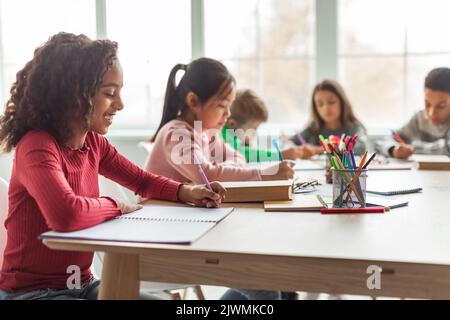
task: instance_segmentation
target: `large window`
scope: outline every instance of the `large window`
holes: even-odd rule
[[[446,0],[398,0],[394,1],[386,0],[369,1],[353,0],[339,0],[339,53],[338,57],[339,77],[354,104],[357,113],[368,127],[395,127],[404,122],[416,111],[423,108],[423,82],[428,71],[435,67],[450,66],[450,43],[447,39],[446,30],[450,30],[450,21],[448,17],[450,2]]]
[[[227,65],[236,78],[238,88],[249,88],[254,90],[261,96],[268,106],[270,121],[274,123],[288,123],[297,126],[305,122],[307,115],[307,102],[314,79],[315,50],[314,21],[314,0],[248,0],[206,1],[205,3],[205,55],[209,56],[220,60]]]
[[[190,61],[193,55],[203,55],[218,59],[227,65],[236,78],[238,88],[250,88],[263,98],[269,109],[270,123],[279,127],[300,127],[308,120],[311,89],[322,76],[336,79],[341,82],[354,105],[356,113],[369,128],[397,126],[408,119],[413,112],[423,107],[423,81],[427,72],[435,67],[450,65],[450,44],[448,40],[450,1],[446,0],[192,0],[0,0],[0,98],[3,106],[16,73],[32,56],[33,50],[51,35],[60,31],[83,33],[92,38],[105,37],[119,42],[119,53],[123,67],[125,85],[123,93],[125,108],[116,119],[112,129],[145,129],[147,133],[156,127],[160,119],[167,79],[170,69],[177,63]]]
[[[15,80],[15,75],[32,57],[34,49],[46,41],[52,35],[58,32],[63,31],[71,32],[76,34],[83,33],[94,39],[96,35],[95,2],[90,0],[41,0],[37,1],[29,0],[0,0],[0,87],[1,105],[4,105],[10,87]]]
[[[167,80],[170,71],[176,63],[188,63],[191,59],[191,35],[190,2],[185,0],[169,0],[159,1],[137,0],[130,1],[120,0],[110,0],[106,2],[107,30],[108,38],[119,42],[119,53],[124,73],[124,80],[123,99],[125,103],[125,108],[115,121],[114,128],[127,127],[150,129],[158,125],[160,120]]]

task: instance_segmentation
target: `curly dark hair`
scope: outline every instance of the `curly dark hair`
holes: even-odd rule
[[[7,152],[11,151],[29,130],[45,130],[55,137],[60,144],[65,142],[72,136],[71,125],[74,119],[79,118],[88,129],[89,123],[88,119],[93,109],[92,99],[100,86],[104,75],[117,57],[117,43],[109,40],[93,40],[82,34],[78,35],[62,32],[49,38],[49,40],[35,50],[33,58],[16,74],[16,79],[10,90],[10,97],[7,102],[4,115],[0,117],[0,146]]]

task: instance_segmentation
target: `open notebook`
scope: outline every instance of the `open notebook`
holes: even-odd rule
[[[216,208],[212,209],[187,207],[159,206],[145,206],[140,210],[129,214],[123,215],[95,226],[85,229],[73,232],[63,233],[51,231],[43,234],[39,238],[56,238],[129,242],[157,243],[178,244],[190,244],[202,236],[233,211],[234,208]]]

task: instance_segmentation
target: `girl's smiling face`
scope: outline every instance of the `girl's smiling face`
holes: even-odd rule
[[[123,86],[123,72],[119,60],[116,59],[106,73],[104,74],[102,82],[99,89],[93,98],[93,111],[89,118],[89,130],[103,135],[107,133],[110,125],[112,124],[116,112],[124,108],[120,93]]]

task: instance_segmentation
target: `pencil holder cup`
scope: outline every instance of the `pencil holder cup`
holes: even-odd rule
[[[366,191],[367,169],[363,169],[358,173],[358,169],[336,169],[332,168],[333,190],[333,207],[338,208],[362,208],[366,207]]]
[[[330,157],[330,155],[326,155],[325,166],[325,175],[326,183],[328,184],[332,184],[333,182],[332,167]]]

